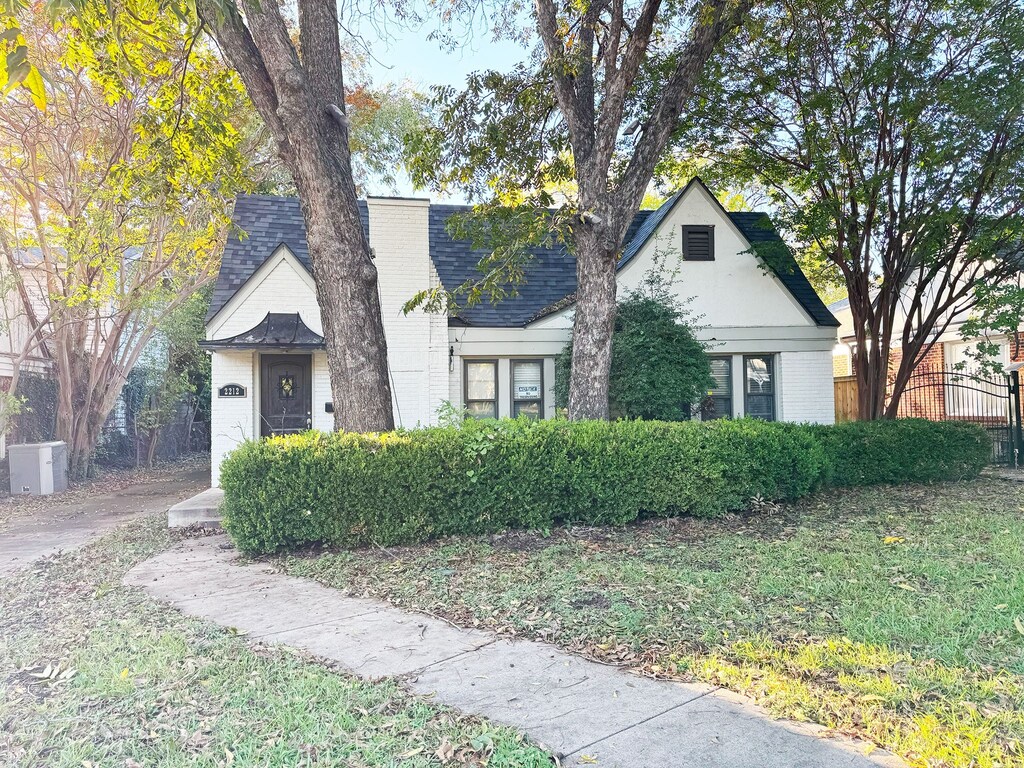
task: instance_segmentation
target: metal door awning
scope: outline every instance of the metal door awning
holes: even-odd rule
[[[261,322],[249,330],[228,338],[204,341],[200,342],[200,347],[207,349],[234,349],[238,350],[257,349],[312,350],[324,348],[324,338],[306,326],[298,313],[268,313]]]

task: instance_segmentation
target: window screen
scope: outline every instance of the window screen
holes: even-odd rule
[[[543,390],[542,361],[525,361],[515,360],[511,362],[512,370],[512,406],[513,416],[526,416],[532,418],[541,418],[543,414]]]
[[[714,228],[710,226],[688,226],[682,226],[682,255],[684,260],[693,261],[709,261],[714,260]]]
[[[465,407],[470,416],[477,418],[497,418],[497,361],[467,361],[465,365]]]
[[[764,420],[771,421],[775,419],[775,394],[773,360],[771,356],[748,356],[744,358],[745,380],[745,412],[747,416]]]

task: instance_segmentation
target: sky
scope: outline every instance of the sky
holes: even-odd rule
[[[383,39],[368,29],[366,35],[367,42],[374,54],[367,65],[375,83],[410,81],[425,88],[432,85],[462,85],[469,73],[488,69],[507,70],[526,57],[526,49],[509,41],[492,41],[489,34],[476,35],[469,45],[450,51],[444,49],[437,41],[429,40],[427,30],[415,31],[394,26],[388,28],[387,37]]]
[[[490,69],[506,71],[527,58],[528,49],[508,40],[494,41],[490,31],[482,26],[472,33],[470,42],[453,50],[446,49],[438,41],[429,39],[431,27],[412,29],[397,23],[361,23],[349,20],[349,29],[356,33],[372,54],[367,59],[367,70],[373,82],[378,85],[389,83],[410,83],[425,94],[432,85],[447,85],[460,89],[470,73]],[[436,202],[467,202],[456,194],[442,197],[431,191],[414,189],[405,174],[399,174],[397,194],[401,196],[429,197]],[[373,194],[393,194],[391,189],[370,189]]]

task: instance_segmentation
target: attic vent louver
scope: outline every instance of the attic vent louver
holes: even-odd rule
[[[691,261],[709,261],[714,260],[714,228],[710,226],[692,226],[688,225],[682,227],[682,255],[684,260]]]

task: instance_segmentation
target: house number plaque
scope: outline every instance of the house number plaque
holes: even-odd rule
[[[218,397],[231,398],[244,398],[246,395],[246,388],[239,384],[226,384],[218,389]]]

